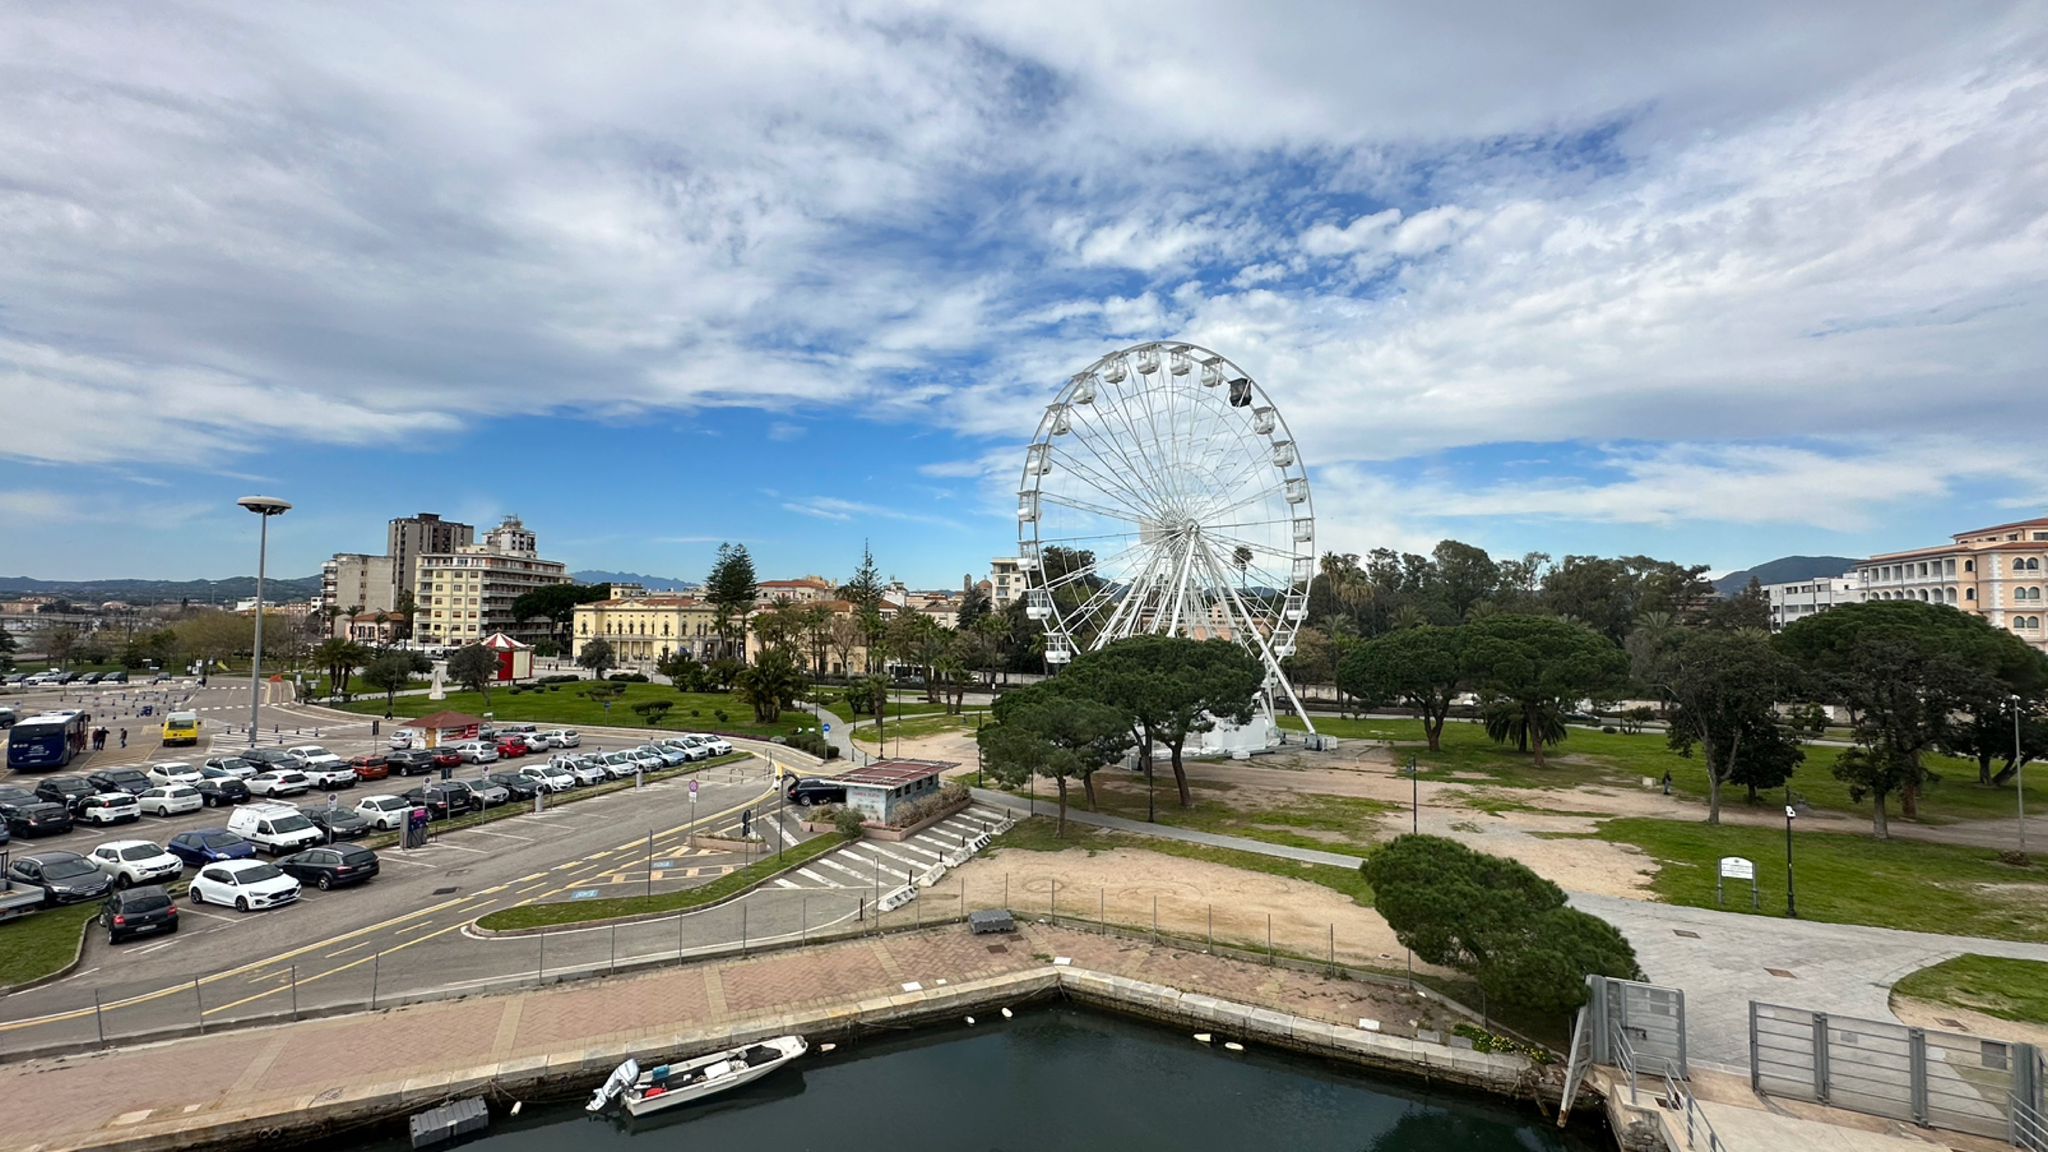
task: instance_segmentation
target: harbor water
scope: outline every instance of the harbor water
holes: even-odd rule
[[[1284,1053],[1230,1052],[1163,1028],[1068,1006],[1043,1003],[1020,1008],[1014,1020],[992,1012],[972,1027],[868,1037],[801,1060],[757,1083],[667,1113],[635,1119],[585,1114],[582,1099],[526,1106],[521,1117],[506,1118],[503,1101],[494,1101],[492,1129],[459,1145],[467,1152],[621,1152],[663,1148],[757,1148],[788,1152],[954,1152],[958,1150],[1245,1152],[1324,1149],[1357,1152],[1586,1152],[1611,1147],[1607,1140],[1560,1132],[1531,1106],[1360,1075],[1347,1067]],[[367,1152],[408,1152],[404,1135],[344,1145]]]

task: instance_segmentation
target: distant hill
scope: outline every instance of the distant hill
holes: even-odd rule
[[[698,583],[671,578],[653,576],[636,573],[600,570],[581,570],[570,573],[571,579],[580,584],[623,583],[639,584],[651,591],[675,592],[692,591],[698,587]]]
[[[1838,576],[1852,571],[1862,558],[1834,556],[1787,556],[1726,575],[1713,581],[1717,594],[1724,596],[1733,595],[1743,590],[1753,578],[1765,585],[1807,580],[1812,578]]]
[[[24,577],[0,577],[0,595],[40,594],[57,596],[78,602],[95,604],[112,600],[138,604],[190,601],[197,603],[227,603],[255,596],[255,576],[236,576],[213,581],[201,580],[175,581],[138,579],[111,579],[70,581],[46,580]],[[322,579],[317,575],[299,578],[265,577],[265,597],[267,602],[303,600],[319,596]]]

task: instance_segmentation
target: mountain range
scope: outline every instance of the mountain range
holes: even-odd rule
[[[650,591],[671,592],[695,591],[700,586],[695,582],[628,572],[597,570],[579,570],[570,573],[571,579],[580,584],[621,583],[639,584]]]
[[[115,600],[138,604],[182,601],[225,604],[255,596],[254,575],[211,580],[174,581],[141,579],[43,580],[26,577],[0,577],[0,595],[49,595],[84,603],[98,603]],[[304,600],[319,596],[322,578],[318,574],[297,578],[265,577],[265,602]]]
[[[1725,575],[1712,581],[1717,594],[1727,597],[1741,592],[1753,578],[1765,585],[1807,580],[1812,578],[1837,576],[1853,571],[1861,558],[1834,556],[1787,556]]]

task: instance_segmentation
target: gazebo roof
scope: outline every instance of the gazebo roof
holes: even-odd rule
[[[407,728],[445,730],[482,726],[483,720],[479,717],[452,711],[443,711],[410,721],[400,726]]]
[[[527,649],[532,646],[518,641],[501,632],[495,632],[480,642],[484,648],[496,650],[512,650]]]

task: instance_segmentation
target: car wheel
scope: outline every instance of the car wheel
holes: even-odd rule
[[[130,878],[125,874],[121,874],[116,877],[115,882],[116,887],[124,890],[130,887],[132,882]]]
[[[242,897],[237,897],[235,901],[235,907],[238,912],[246,913],[249,909],[246,898]]]
[[[196,906],[204,903],[203,897],[199,888],[195,885],[190,889],[189,893],[192,904]]]
[[[323,874],[317,878],[316,885],[320,890],[325,891],[330,890],[332,886],[331,880],[327,875]]]
[[[123,937],[121,933],[110,929],[109,934],[109,945],[117,945],[122,942]]]

